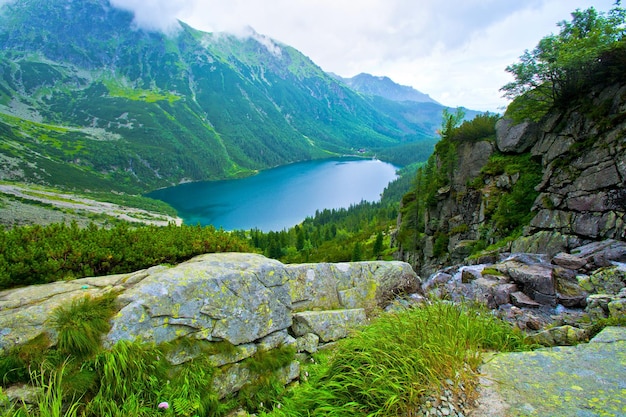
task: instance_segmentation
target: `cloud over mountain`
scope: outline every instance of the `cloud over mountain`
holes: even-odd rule
[[[189,4],[184,0],[110,0],[111,4],[118,8],[133,12],[134,16],[134,23],[140,28],[153,31],[161,31],[166,33],[170,33],[174,32],[180,28],[177,17],[185,8]]]

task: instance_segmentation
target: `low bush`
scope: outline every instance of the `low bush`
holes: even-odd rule
[[[190,226],[130,226],[126,224],[120,224],[111,229],[101,228],[93,224],[86,228],[81,228],[75,223],[68,225],[60,223],[47,226],[34,226],[20,227],[9,230],[0,230],[0,290],[8,288],[92,276],[126,273],[165,263],[174,264],[187,260],[194,256],[207,253],[234,251],[250,251],[249,246],[244,240],[234,234],[212,227]]]

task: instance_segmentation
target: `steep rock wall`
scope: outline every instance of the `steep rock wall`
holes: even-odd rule
[[[434,203],[430,202],[423,214],[424,232],[419,238],[415,250],[400,248],[396,258],[411,263],[420,275],[426,277],[444,266],[466,262],[469,255],[505,237],[508,212],[513,216],[520,197],[518,189],[525,189],[537,194],[522,236],[500,247],[500,251],[557,254],[596,241],[607,239],[626,240],[626,86],[615,85],[593,90],[588,97],[566,110],[550,113],[539,122],[528,121],[517,123],[507,118],[500,119],[496,125],[495,139],[457,143],[454,168],[449,175],[449,185],[438,190]],[[514,168],[497,169],[507,161],[526,161],[511,164]],[[531,186],[517,187],[520,181],[527,181],[535,181]],[[503,196],[507,197],[510,210],[505,205]],[[440,156],[436,155],[438,165],[442,164]]]
[[[531,249],[552,254],[564,250],[570,250],[590,241],[608,239],[626,240],[626,86],[614,86],[592,93],[586,106],[580,106],[572,110],[553,114],[542,123],[532,127],[537,129],[536,141],[530,150],[531,154],[542,159],[543,178],[537,189],[540,193],[533,208],[536,213],[524,238],[518,240],[513,246],[513,250],[522,251]]]

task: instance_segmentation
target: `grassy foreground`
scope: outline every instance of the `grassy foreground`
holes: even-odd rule
[[[461,385],[471,387],[477,376],[476,370],[481,362],[481,353],[487,350],[512,351],[529,349],[521,332],[515,331],[509,324],[498,319],[482,308],[439,301],[419,308],[402,310],[383,315],[370,325],[339,343],[336,350],[318,355],[319,363],[309,369],[310,379],[283,397],[280,408],[276,408],[267,416],[377,416],[410,415],[411,411],[419,407],[428,396],[438,394],[444,380],[451,380],[457,388]]]
[[[31,384],[40,387],[38,409],[16,408],[2,410],[2,394],[0,390],[0,409],[7,417],[50,416],[64,417],[105,415],[136,416],[222,416],[239,407],[263,416],[376,416],[409,415],[429,396],[439,392],[442,381],[451,380],[456,387],[462,385],[471,389],[483,350],[509,351],[527,349],[523,335],[485,310],[467,305],[456,305],[441,301],[416,308],[382,314],[369,325],[331,348],[314,355],[314,363],[303,367],[301,382],[293,388],[284,388],[271,374],[294,358],[292,349],[279,348],[279,358],[269,352],[250,359],[248,365],[262,375],[255,384],[244,387],[237,396],[218,401],[210,381],[218,370],[212,369],[205,357],[201,356],[175,369],[169,368],[163,359],[167,346],[146,346],[123,342],[107,350],[93,346],[78,357],[68,353],[68,346],[73,343],[92,345],[86,341],[59,340],[59,345],[44,355],[55,360],[44,360],[41,371],[31,373]],[[57,326],[63,334],[63,314],[56,314]],[[165,401],[171,406],[167,409],[159,408],[159,403]]]

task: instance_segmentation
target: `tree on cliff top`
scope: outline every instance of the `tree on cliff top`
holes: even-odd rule
[[[505,70],[514,76],[514,80],[501,88],[505,96],[512,99],[521,99],[524,103],[523,107],[532,107],[532,116],[542,116],[551,106],[565,104],[580,93],[585,87],[598,80],[599,74],[606,78],[607,71],[598,71],[602,67],[621,65],[624,58],[615,62],[614,55],[623,56],[626,49],[626,12],[617,1],[613,9],[607,14],[598,12],[592,7],[583,11],[578,9],[572,13],[572,20],[557,23],[561,29],[558,35],[552,34],[543,38],[532,51],[526,50],[517,63],[508,66]]]

